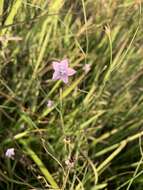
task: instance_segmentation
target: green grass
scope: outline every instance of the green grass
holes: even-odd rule
[[[98,1],[92,0],[78,0],[72,1],[56,0],[52,1],[38,0],[16,0],[6,1],[0,0],[0,137],[1,141],[0,148],[0,190],[50,189],[71,190],[143,190],[143,153],[142,149],[143,123],[143,58],[142,43],[143,33],[142,6],[141,1],[129,0],[102,0]],[[60,81],[52,81],[52,60],[60,60],[68,57],[70,64],[77,72],[71,79],[67,86]],[[5,158],[5,151],[10,147],[15,147],[15,155],[14,159]],[[82,67],[86,64],[91,64],[91,69],[89,73],[85,74]],[[55,102],[51,108],[46,107],[49,99]]]

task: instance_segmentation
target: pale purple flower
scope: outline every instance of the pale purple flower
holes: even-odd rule
[[[85,64],[83,68],[83,69],[86,75],[90,70],[91,68],[91,65],[89,64]]]
[[[14,148],[10,148],[6,150],[5,155],[5,156],[9,158],[13,158],[13,157],[15,154]]]
[[[61,80],[65,83],[68,83],[68,77],[73,75],[77,72],[73,69],[68,67],[68,61],[69,60],[65,59],[59,62],[54,61],[53,64],[53,68],[55,72],[53,74],[53,78],[51,79],[56,80]]]
[[[50,108],[54,105],[54,101],[50,100],[48,100],[47,105],[48,108]]]

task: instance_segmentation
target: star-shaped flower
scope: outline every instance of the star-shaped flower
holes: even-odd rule
[[[14,154],[15,156],[14,148],[10,148],[6,150],[5,156],[9,158],[13,158]]]
[[[53,68],[55,72],[54,71],[52,80],[61,80],[65,83],[68,83],[68,77],[73,75],[77,72],[73,69],[68,67],[68,61],[69,60],[65,59],[59,62],[54,61],[53,64]]]

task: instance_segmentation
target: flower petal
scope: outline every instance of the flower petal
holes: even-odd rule
[[[53,69],[56,71],[58,71],[59,67],[59,62],[54,62],[56,61],[52,62]]]
[[[64,76],[62,76],[61,79],[61,81],[62,79],[65,84],[69,83],[68,82],[68,76],[66,75]]]
[[[71,76],[75,74],[76,72],[74,69],[70,68],[68,68],[68,76]]]
[[[63,66],[66,70],[68,67],[68,59],[65,59],[60,62],[61,66]]]
[[[56,80],[60,79],[60,77],[59,73],[55,71],[53,74],[52,80]]]

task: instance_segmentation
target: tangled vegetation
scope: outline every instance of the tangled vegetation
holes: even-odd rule
[[[142,45],[143,39],[142,0],[39,0],[0,0],[0,140],[0,190],[44,190],[48,189],[71,190],[143,190],[143,152],[142,148],[143,122],[143,50]],[[70,67],[77,72],[70,76],[67,84],[60,80],[53,80],[53,62],[59,62],[67,59]]]

